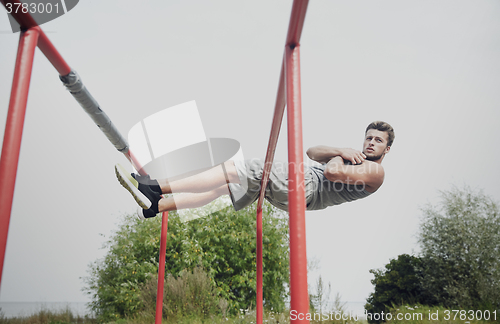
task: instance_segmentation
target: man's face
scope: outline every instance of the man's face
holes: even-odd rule
[[[370,129],[366,132],[363,147],[363,152],[366,156],[366,160],[376,161],[383,157],[387,153],[389,152],[390,148],[387,144],[388,144],[388,133],[384,131],[381,131],[373,129]]]

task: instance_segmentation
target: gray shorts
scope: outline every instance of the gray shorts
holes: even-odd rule
[[[258,159],[252,159],[243,161],[239,160],[234,161],[240,182],[240,184],[230,183],[228,185],[231,199],[235,210],[238,211],[250,205],[257,200],[260,192],[262,175],[263,173],[264,160]],[[286,211],[288,210],[288,164],[281,162],[274,162],[271,170],[268,184],[265,191],[265,197],[271,204],[280,209]],[[314,187],[311,175],[307,167],[305,170],[305,192],[306,204],[312,199]]]

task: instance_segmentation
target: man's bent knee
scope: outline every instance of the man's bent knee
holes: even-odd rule
[[[231,183],[235,183],[239,184],[241,182],[240,181],[236,167],[234,161],[230,160],[224,163],[225,172],[226,180]]]

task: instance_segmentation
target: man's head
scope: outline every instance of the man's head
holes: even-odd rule
[[[366,155],[367,159],[376,162],[381,162],[384,156],[389,152],[393,142],[395,138],[394,129],[387,123],[380,121],[375,121],[368,125],[365,132],[365,138],[363,146],[363,153]]]

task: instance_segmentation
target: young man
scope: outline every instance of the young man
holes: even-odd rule
[[[170,182],[165,179],[153,180],[146,176],[130,174],[120,165],[115,166],[116,175],[121,184],[130,192],[142,208],[139,217],[144,218],[154,217],[160,212],[180,209],[201,207],[223,195],[230,195],[235,210],[239,210],[249,205],[258,199],[264,161],[257,159],[243,161],[228,161],[209,170],[186,178]],[[370,124],[366,129],[362,152],[348,148],[339,148],[320,146],[309,148],[306,153],[309,158],[322,164],[318,166],[305,167],[304,180],[307,210],[317,210],[366,197],[373,193],[382,185],[384,178],[384,170],[381,164],[385,156],[389,152],[395,137],[393,128],[385,122],[377,121]],[[288,169],[286,164],[274,163],[271,169],[270,177],[265,196],[270,203],[283,210],[288,210]],[[172,197],[164,198],[160,195],[172,193],[183,193]]]

